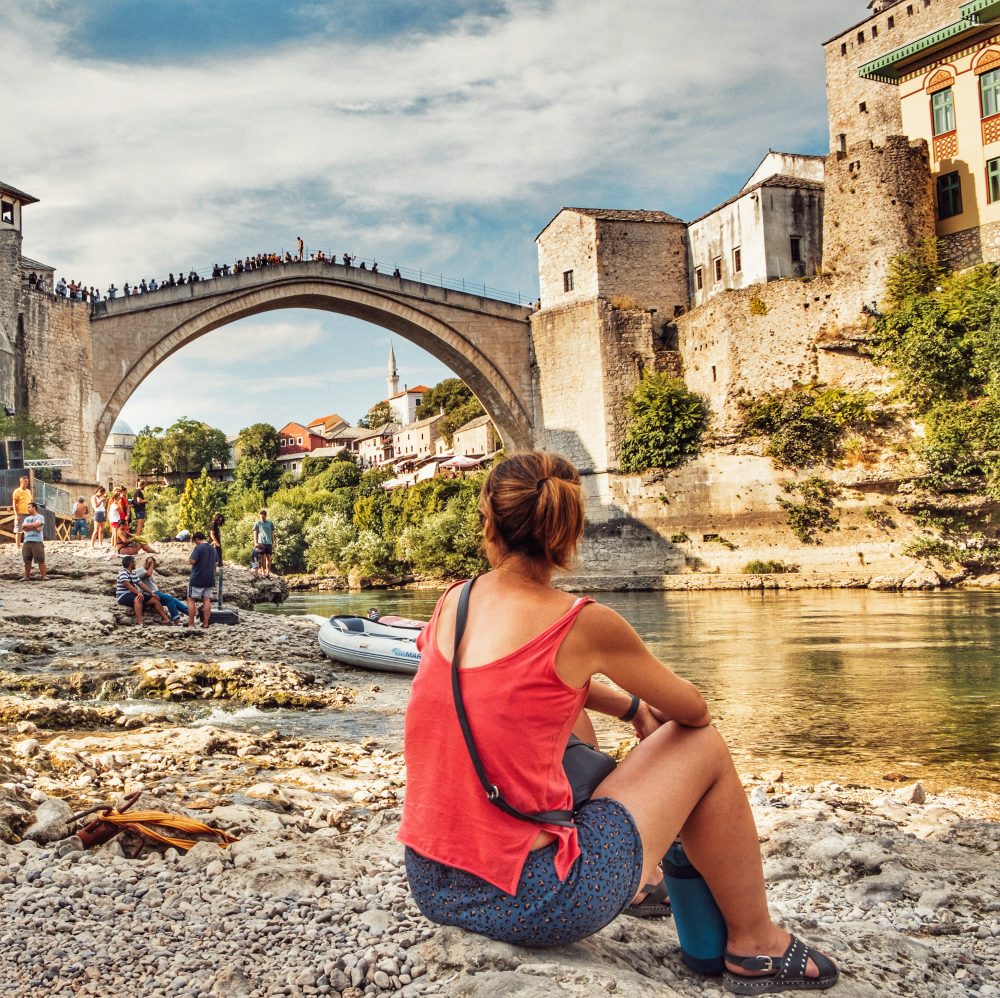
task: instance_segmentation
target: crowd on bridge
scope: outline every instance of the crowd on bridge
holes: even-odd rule
[[[126,280],[120,289],[113,282],[104,292],[93,286],[88,286],[76,280],[67,281],[63,276],[50,291],[58,298],[95,304],[105,300],[149,294],[160,290],[272,267],[307,262],[303,240],[298,236],[296,253],[287,250],[282,253],[264,252],[236,259],[234,263],[214,264],[211,270],[211,277],[204,278],[193,268],[185,275],[183,271],[171,273],[160,282],[154,277],[147,280],[144,276],[137,284]],[[309,254],[308,260],[351,268],[355,266],[356,256],[346,252],[339,256],[331,252],[327,253],[320,249]],[[44,275],[31,271],[26,280],[29,288],[42,292],[50,292]],[[380,274],[378,262],[361,260],[356,269]],[[393,278],[401,279],[401,271],[396,266],[392,273]]]

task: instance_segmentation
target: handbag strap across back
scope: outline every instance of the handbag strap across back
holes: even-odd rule
[[[468,612],[469,595],[477,576],[463,584],[456,613],[454,648],[452,658],[452,688],[458,719],[469,754],[478,778],[489,801],[500,810],[513,817],[535,823],[574,827],[572,811],[553,811],[530,814],[517,810],[509,804],[496,784],[490,780],[476,748],[461,692],[459,661],[459,646],[465,631]]]

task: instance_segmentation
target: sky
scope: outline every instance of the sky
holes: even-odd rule
[[[101,288],[196,269],[261,251],[293,249],[300,234],[308,249],[353,253],[389,271],[396,264],[537,297],[536,236],[563,206],[657,209],[691,220],[736,193],[769,149],[822,155],[828,151],[822,43],[868,15],[866,0],[452,0],[212,0],[0,0],[0,105],[0,180],[40,198],[24,212],[24,254],[56,267],[59,275]],[[451,373],[432,356],[380,327],[323,311],[285,310],[245,319],[206,335],[163,362],[131,396],[121,415],[136,430],[194,417],[232,434],[255,422],[304,422],[335,411],[353,423],[386,394],[387,351],[394,346],[401,384],[434,384]]]

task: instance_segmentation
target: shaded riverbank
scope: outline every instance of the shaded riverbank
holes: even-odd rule
[[[112,600],[115,565],[82,545],[48,545],[52,581],[14,584],[20,566],[11,547],[0,549],[0,937],[0,994],[57,996],[114,992],[121,995],[406,995],[705,995],[722,994],[717,984],[691,978],[678,962],[674,927],[622,918],[584,943],[547,953],[520,950],[428,924],[415,910],[403,883],[400,849],[394,839],[405,786],[397,737],[361,735],[372,711],[400,712],[402,692],[381,677],[336,666],[319,655],[313,624],[292,617],[241,610],[241,624],[202,632],[155,626],[138,630]],[[836,995],[996,995],[1000,966],[1000,833],[998,800],[946,792],[926,796],[895,782],[870,788],[800,780],[787,773],[741,765],[761,831],[774,909],[788,926],[829,948],[846,970]],[[68,813],[142,788],[141,806],[189,814],[241,837],[228,851],[205,843],[184,857],[160,848],[135,861],[121,856],[120,839],[94,853],[60,852]],[[358,735],[333,737],[319,728],[267,730],[269,717],[344,719]],[[184,578],[186,551],[163,547],[166,588]],[[252,599],[255,583],[243,571],[226,568],[228,586]],[[221,714],[253,711],[253,731],[218,725]]]

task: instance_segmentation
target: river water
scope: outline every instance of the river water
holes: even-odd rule
[[[825,778],[890,788],[894,782],[920,780],[933,792],[952,787],[1000,793],[1000,593],[961,592],[894,594],[851,589],[785,592],[601,593],[598,600],[625,615],[659,658],[700,687],[743,772],[782,769],[788,782],[803,783]],[[370,734],[391,743],[400,739],[409,679],[385,674],[363,674],[344,666],[343,679],[366,690],[368,712],[359,717],[244,711],[234,720],[243,726],[294,730],[303,734],[348,738]],[[366,593],[297,593],[273,612],[299,614],[359,613],[376,604],[381,612],[428,618],[440,593],[422,590]],[[622,724],[598,726],[605,746],[628,732]]]

